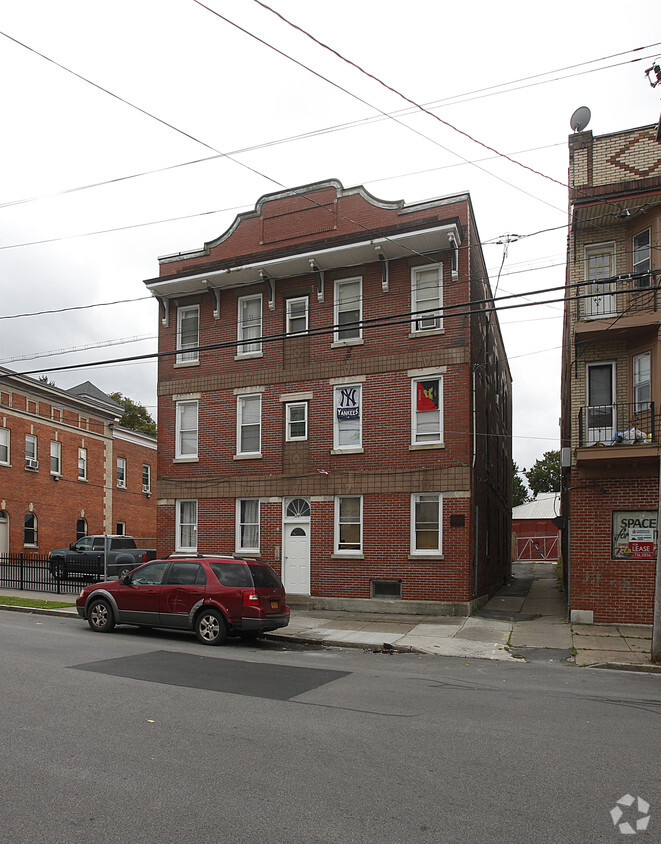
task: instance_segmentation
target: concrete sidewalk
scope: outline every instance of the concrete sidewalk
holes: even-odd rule
[[[554,565],[550,563],[518,563],[513,566],[513,578],[480,611],[470,617],[422,616],[322,611],[293,609],[289,626],[267,635],[276,641],[347,646],[387,651],[409,651],[431,654],[519,662],[554,662],[582,666],[605,667],[661,673],[661,667],[650,662],[651,626],[571,625],[566,621],[566,601],[557,584]],[[75,602],[74,596],[8,590],[0,590],[0,595]],[[27,612],[39,612],[79,618],[74,606],[53,611],[1,606],[1,608]]]

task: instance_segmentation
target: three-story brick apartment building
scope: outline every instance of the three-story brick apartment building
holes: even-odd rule
[[[563,540],[572,620],[584,622],[652,623],[659,494],[659,401],[661,394],[659,251],[661,244],[661,150],[655,125],[599,136],[586,131],[569,136],[570,222],[563,353],[563,441],[566,468],[563,483],[563,512],[566,518]]]
[[[289,595],[311,596],[315,606],[375,607],[380,598],[402,611],[464,612],[501,585],[510,567],[511,481],[511,380],[468,194],[410,205],[377,200],[361,187],[346,189],[333,180],[264,196],[253,211],[239,215],[227,232],[198,250],[160,258],[160,276],[145,282],[160,303],[158,530],[162,550],[205,553],[228,552],[262,556],[280,570]]]

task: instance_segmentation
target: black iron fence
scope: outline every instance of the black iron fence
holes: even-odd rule
[[[607,445],[641,445],[656,444],[658,440],[658,429],[659,421],[656,415],[654,401],[634,403],[584,407],[580,409],[578,418],[579,438],[579,446],[593,445],[599,443]]]
[[[77,595],[85,584],[90,582],[89,578],[71,576],[65,580],[56,579],[50,571],[48,556],[22,553],[16,554],[0,554],[0,588],[53,593],[58,594]]]

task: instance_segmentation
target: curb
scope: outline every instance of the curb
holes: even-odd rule
[[[604,663],[598,663],[580,666],[582,668],[606,669],[653,674],[661,674],[661,665],[606,662]]]
[[[46,608],[28,607],[17,605],[10,605],[0,604],[0,610],[4,610],[29,614],[35,614],[48,615],[60,617],[70,617],[76,619],[80,618],[75,608],[68,610],[65,608]]]
[[[383,648],[382,646],[372,645],[366,643],[337,641],[332,641],[320,639],[297,636],[280,635],[272,633],[265,633],[262,638],[272,641],[283,642],[290,642],[294,644],[311,645],[316,645],[330,647],[338,647],[373,651],[379,653],[410,653],[422,655],[428,653],[412,646],[404,645],[403,646],[393,645],[392,650]]]

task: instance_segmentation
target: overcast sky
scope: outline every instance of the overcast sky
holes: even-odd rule
[[[556,0],[555,4],[372,0],[274,0],[270,7],[456,128],[543,175],[514,164],[417,109],[289,26],[254,0],[208,0],[205,8],[194,0],[118,0],[104,4],[81,0],[25,0],[0,5],[0,72],[2,80],[2,154],[0,161],[0,364],[19,371],[42,370],[63,389],[88,379],[107,392],[118,390],[156,411],[156,363],[149,361],[56,372],[51,368],[155,352],[158,309],[141,282],[158,274],[157,256],[199,247],[228,229],[238,211],[250,209],[267,192],[337,177],[347,187],[361,184],[380,199],[412,202],[469,190],[492,284],[501,296],[563,285],[567,227],[567,139],[572,111],[586,104],[592,111],[591,129],[595,135],[658,122],[661,88],[651,89],[644,72],[661,53],[661,8],[657,0],[634,0],[630,3]],[[526,469],[547,450],[558,448],[562,308],[560,302],[499,313],[514,382],[514,459]],[[123,304],[39,315],[34,313],[125,300]],[[504,235],[513,235],[504,261]]]

